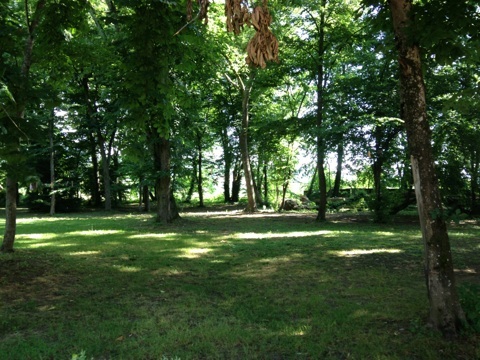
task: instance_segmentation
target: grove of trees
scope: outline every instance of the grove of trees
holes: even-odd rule
[[[32,210],[49,212],[76,211],[83,205],[111,210],[134,199],[143,210],[149,211],[154,200],[157,221],[168,224],[179,217],[178,202],[190,202],[197,193],[199,205],[204,206],[205,195],[221,188],[223,202],[239,202],[245,188],[247,212],[255,212],[259,206],[282,207],[291,181],[298,173],[299,149],[310,159],[302,170],[312,181],[306,193],[317,202],[318,221],[325,221],[330,197],[340,197],[342,187],[372,188],[366,199],[376,222],[387,222],[390,216],[417,202],[425,250],[425,266],[432,324],[446,335],[456,336],[464,318],[456,292],[446,222],[449,216],[462,213],[473,215],[480,213],[480,101],[480,7],[476,1],[420,0],[284,0],[253,3],[237,0],[222,3],[146,0],[0,0],[0,160],[1,200],[6,206],[6,223],[1,252],[14,251],[17,206],[20,200]],[[354,180],[342,178],[346,168],[357,176]],[[329,170],[327,158],[336,158],[337,166]]]

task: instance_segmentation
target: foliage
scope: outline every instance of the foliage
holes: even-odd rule
[[[465,312],[468,324],[474,331],[480,333],[480,285],[476,284],[462,284],[459,289],[459,293],[463,310]]]

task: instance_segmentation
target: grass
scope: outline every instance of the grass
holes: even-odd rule
[[[187,213],[172,226],[157,226],[151,215],[94,213],[51,217],[22,214],[19,219],[15,254],[0,255],[0,359],[71,359],[73,354],[84,354],[89,359],[480,359],[479,335],[467,330],[458,341],[450,342],[425,326],[428,306],[422,268],[422,245],[418,225],[414,222],[402,220],[388,225],[376,225],[358,216],[331,217],[328,223],[316,223],[314,214],[271,214],[243,215],[236,212]],[[480,228],[475,222],[451,226],[450,233],[459,283],[477,283],[480,266]]]

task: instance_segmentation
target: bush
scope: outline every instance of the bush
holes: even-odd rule
[[[29,210],[33,212],[42,212],[46,213],[50,211],[50,195],[34,192],[33,192],[27,194],[24,201]],[[60,213],[71,212],[76,212],[81,209],[82,201],[80,198],[72,197],[64,197],[60,195],[62,194],[57,194],[55,201],[55,211]]]
[[[467,326],[480,334],[480,285],[472,284],[462,284],[459,288],[460,300],[461,304],[466,316],[467,322]]]

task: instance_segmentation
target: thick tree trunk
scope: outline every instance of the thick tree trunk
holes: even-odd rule
[[[239,140],[243,166],[247,196],[247,206],[244,212],[252,213],[257,211],[257,206],[255,198],[254,186],[249,154],[248,143],[249,110],[250,84],[242,90],[242,124],[240,132]]]
[[[384,199],[383,195],[384,189],[382,183],[383,159],[379,158],[375,158],[372,168],[374,184],[374,204],[373,208],[374,214],[374,221],[378,223],[385,223],[387,220],[385,208],[386,205]]]
[[[422,71],[420,49],[408,36],[408,27],[412,21],[411,6],[413,0],[389,0],[399,57],[400,71],[400,81],[401,115],[405,123],[410,154],[420,221],[425,253],[425,272],[430,308],[430,314],[429,319],[432,325],[446,336],[456,336],[465,318],[464,314],[459,301],[456,288],[449,239],[444,218],[439,190],[434,167],[434,162],[431,145],[431,133],[428,122],[426,111],[425,88]]]
[[[157,221],[163,223],[170,223],[180,216],[179,215],[171,190],[170,159],[170,145],[169,140],[162,136],[159,136],[156,127],[150,133],[153,144],[154,160],[154,168],[157,175],[156,182],[157,206]]]

